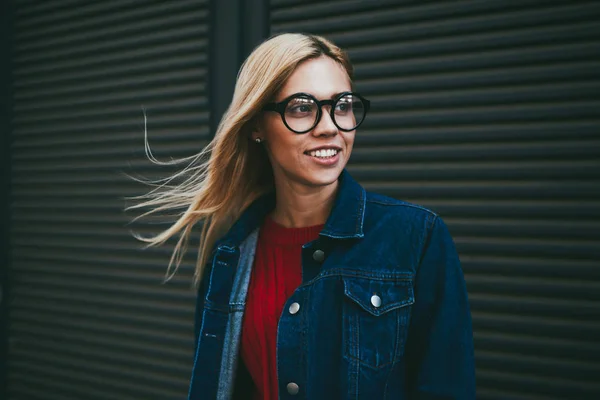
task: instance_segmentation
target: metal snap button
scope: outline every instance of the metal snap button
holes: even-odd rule
[[[295,302],[291,304],[289,308],[289,313],[293,315],[297,313],[299,311],[300,307],[299,303]]]
[[[381,305],[381,298],[377,295],[373,295],[371,298],[371,304],[376,308],[380,307]]]
[[[295,383],[293,382],[289,382],[286,387],[288,392],[290,395],[294,395],[298,394],[299,390],[299,386]]]
[[[313,254],[313,259],[318,262],[323,262],[325,257],[325,253],[321,250],[316,250]]]

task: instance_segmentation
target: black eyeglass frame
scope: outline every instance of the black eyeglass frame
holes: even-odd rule
[[[303,134],[308,132],[315,128],[319,123],[322,116],[322,107],[326,105],[331,106],[329,114],[336,127],[342,131],[346,132],[350,132],[358,128],[363,123],[370,108],[370,101],[361,96],[359,93],[353,92],[344,92],[337,95],[334,99],[322,100],[318,100],[312,95],[307,93],[299,92],[289,96],[280,102],[276,103],[268,103],[263,107],[263,111],[273,111],[279,113],[284,124],[289,130],[297,134]],[[317,106],[317,116],[313,125],[308,130],[298,131],[291,128],[286,121],[285,116],[285,111],[289,102],[296,98],[308,98],[314,101]],[[349,95],[351,95],[360,99],[364,105],[364,114],[362,119],[356,126],[351,129],[344,129],[337,124],[335,117],[335,107],[342,98]]]

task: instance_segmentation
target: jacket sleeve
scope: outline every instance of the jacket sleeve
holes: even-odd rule
[[[194,325],[195,340],[194,348],[198,347],[198,340],[202,322],[205,298],[208,290],[212,268],[212,263],[207,263],[197,292]],[[247,399],[249,393],[253,390],[254,386],[252,379],[241,358],[236,371],[234,390],[232,400],[243,400]]]
[[[475,399],[475,381],[472,325],[466,287],[458,256],[452,239],[445,224],[438,216],[431,224],[415,279],[415,296],[406,346],[406,379],[410,400],[468,400]]]

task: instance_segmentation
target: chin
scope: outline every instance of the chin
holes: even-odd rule
[[[318,187],[327,186],[335,183],[338,179],[342,172],[343,168],[337,168],[329,170],[321,171],[316,171],[308,173],[304,172],[303,176],[304,180],[308,185]]]
[[[345,166],[345,163],[341,163],[335,166],[327,167],[323,167],[300,163],[297,164],[289,165],[288,168],[278,168],[278,171],[274,173],[276,177],[300,184],[307,187],[317,188],[320,187],[325,187],[335,183],[341,174]]]

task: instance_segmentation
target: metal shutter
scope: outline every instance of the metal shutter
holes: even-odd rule
[[[209,19],[208,0],[151,1],[123,0],[86,1],[58,0],[41,2],[15,1],[14,109],[12,159],[12,294],[10,301],[9,397],[13,399],[180,399],[186,396],[193,355],[193,317],[195,292],[191,287],[194,257],[187,257],[180,274],[167,284],[162,283],[172,246],[141,252],[141,244],[130,236],[130,216],[123,213],[124,197],[144,193],[148,188],[128,178],[125,173],[155,174],[143,157],[143,106],[147,111],[150,143],[158,158],[194,155],[209,139],[209,117],[206,86]],[[141,233],[158,232],[156,226]]]
[[[482,1],[333,1],[306,4],[292,0],[271,0],[272,32],[302,31],[325,35],[348,51],[355,65],[357,89],[372,100],[372,112],[359,132],[349,169],[368,189],[428,206],[442,215],[452,231],[463,263],[473,312],[479,399],[587,399],[600,397],[600,341],[600,128],[600,6],[599,2]]]

